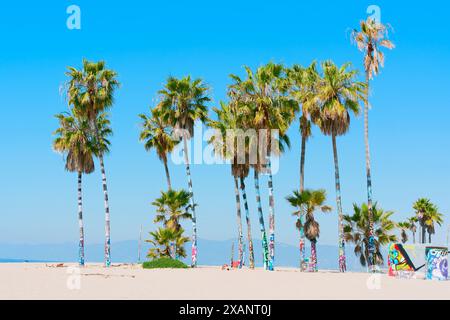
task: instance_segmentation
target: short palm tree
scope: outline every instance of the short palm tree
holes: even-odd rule
[[[317,239],[320,235],[320,228],[319,224],[315,219],[314,214],[317,210],[321,210],[323,212],[329,212],[333,209],[323,203],[326,201],[326,194],[325,190],[308,190],[308,189],[301,192],[295,190],[292,195],[286,198],[290,205],[298,210],[292,214],[296,216],[305,216],[305,221],[304,228],[306,237],[311,243],[311,262],[313,271],[317,271],[317,252],[316,247]]]
[[[401,241],[402,243],[406,243],[408,241],[408,237],[407,230],[408,232],[411,228],[411,225],[409,221],[405,221],[403,222],[399,222],[398,221],[397,226],[400,230]]]
[[[68,113],[62,113],[55,116],[59,122],[59,127],[54,133],[56,137],[53,143],[54,150],[63,154],[66,160],[65,169],[70,172],[78,172],[78,210],[79,232],[79,265],[84,267],[85,261],[84,247],[85,243],[82,202],[82,175],[92,173],[95,168],[93,158],[93,147],[92,142],[89,136],[88,123]]]
[[[161,196],[151,203],[156,207],[157,214],[154,221],[155,223],[162,222],[165,228],[170,229],[176,232],[182,229],[180,222],[180,220],[186,219],[190,219],[193,217],[190,213],[190,200],[191,194],[185,190],[174,190],[170,189],[166,192],[161,191]],[[176,238],[172,243],[173,248],[174,258],[178,258],[177,252],[179,251]]]
[[[160,106],[164,111],[164,121],[169,124],[174,128],[176,134],[181,135],[183,142],[183,146],[187,177],[188,177],[188,185],[191,196],[192,221],[193,225],[192,242],[192,258],[191,267],[197,267],[197,219],[195,211],[192,181],[190,170],[187,140],[194,136],[194,122],[198,120],[205,122],[207,119],[207,104],[210,100],[208,93],[209,87],[200,79],[192,80],[190,76],[179,79],[169,76],[163,89],[159,91],[162,99]]]
[[[189,238],[183,236],[184,229],[176,231],[172,229],[168,228],[158,228],[158,230],[154,232],[149,232],[153,239],[145,240],[153,245],[149,250],[147,257],[154,259],[165,257],[171,258],[171,251],[172,243],[176,241],[177,247],[176,255],[182,257],[187,256],[183,247],[184,243],[188,242]]]
[[[369,240],[370,234],[368,221],[369,217],[368,205],[364,203],[360,206],[353,204],[353,215],[344,215],[345,227],[344,226],[345,235],[345,240],[354,244],[355,246],[354,253],[359,259],[362,266],[366,266],[371,255],[369,251]],[[374,261],[375,265],[382,265],[384,260],[381,251],[381,246],[397,241],[397,237],[393,233],[396,228],[396,223],[390,219],[394,212],[390,211],[384,211],[374,203],[372,210],[373,215],[374,229],[375,259]]]
[[[163,121],[163,109],[158,107],[151,110],[151,115],[140,114],[139,116],[142,120],[142,130],[140,134],[140,140],[145,142],[145,149],[148,151],[155,149],[159,159],[163,162],[168,186],[171,190],[171,181],[168,166],[168,154],[173,151],[174,148],[177,143],[173,137],[172,127]]]
[[[380,67],[384,67],[384,54],[380,49],[383,47],[390,49],[394,48],[394,44],[389,40],[387,38],[388,33],[387,31],[389,27],[384,25],[369,16],[366,21],[360,21],[360,30],[354,30],[352,34],[352,38],[359,50],[363,52],[364,58],[364,68],[366,76],[366,92],[364,112],[364,135],[365,143],[366,165],[367,189],[368,203],[369,213],[370,237],[373,237],[372,204],[372,189],[371,170],[368,123],[369,101],[369,83],[372,78],[378,74]],[[373,242],[369,240],[369,251],[374,255],[374,249]],[[371,260],[369,258],[369,266]]]
[[[171,189],[165,192],[161,190],[161,196],[154,201],[152,205],[156,207],[157,213],[154,221],[155,223],[162,222],[166,228],[172,229],[176,231],[181,230],[180,220],[187,219],[191,219],[190,208],[190,193],[185,190],[175,190]]]
[[[75,113],[89,121],[91,131],[97,141],[102,141],[97,123],[97,119],[102,113],[111,108],[114,102],[114,93],[119,84],[117,80],[117,73],[111,69],[107,69],[104,61],[94,62],[83,60],[83,68],[79,70],[70,66],[66,74],[69,79],[67,83],[67,95],[69,99],[69,103],[75,106]],[[103,156],[102,147],[98,146],[96,155],[99,160],[102,177],[105,211],[105,266],[109,267],[111,263],[110,250],[111,245],[110,230],[110,217],[109,200],[105,168]]]
[[[357,115],[360,109],[359,102],[363,97],[365,85],[355,80],[357,72],[353,70],[348,70],[351,64],[347,63],[338,68],[332,61],[322,62],[323,76],[317,88],[317,93],[314,102],[321,112],[312,116],[314,123],[318,125],[323,134],[331,136],[332,140],[335,171],[336,197],[338,216],[339,244],[339,269],[342,273],[346,271],[345,247],[342,205],[339,170],[338,157],[336,141],[336,137],[347,133],[350,125],[350,112]]]

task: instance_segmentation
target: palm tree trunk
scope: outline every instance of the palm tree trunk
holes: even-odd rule
[[[99,155],[99,159],[101,170],[103,190],[104,195],[105,217],[105,266],[108,267],[111,265],[110,248],[111,244],[110,235],[110,221],[109,200],[108,196],[107,183],[105,169],[103,158],[103,155]]]
[[[300,228],[299,227],[300,239],[299,243],[300,255],[300,271],[304,271],[305,251],[305,239],[303,226],[302,219],[301,215],[299,213],[299,217],[298,221]],[[306,138],[303,134],[302,136],[301,147],[300,168],[300,192],[301,194],[304,190],[304,170],[305,158],[306,142]]]
[[[341,198],[340,181],[339,170],[338,157],[336,143],[336,137],[333,133],[332,138],[333,150],[334,158],[335,172],[336,194],[336,198],[338,213],[338,219],[339,241],[339,268],[340,272],[345,272],[346,270],[345,242],[344,237],[343,216]]]
[[[425,244],[426,242],[426,230],[424,226],[422,224],[421,228],[422,234],[422,244]]]
[[[300,271],[304,271],[305,269],[305,255],[306,257],[305,248],[305,239],[303,223],[301,214],[300,216],[299,214],[299,221],[300,227],[299,231],[300,237],[299,243],[300,255]]]
[[[304,172],[305,156],[306,142],[306,138],[303,134],[302,136],[301,147],[300,167],[300,193],[304,191]]]
[[[268,269],[268,260],[269,254],[267,240],[265,228],[264,224],[264,220],[261,203],[261,200],[259,184],[259,175],[256,169],[254,172],[255,187],[256,193],[256,200],[258,208],[259,221],[262,240],[263,256],[264,269]]]
[[[431,234],[432,233],[428,232],[429,243],[431,244]]]
[[[109,203],[106,174],[102,152],[98,156],[100,165],[102,178],[102,184],[104,196],[105,218],[105,245],[104,252],[105,256],[104,260],[105,267],[109,267],[111,265],[110,246],[111,248],[110,231],[110,216]],[[100,142],[100,138],[97,124],[94,118],[92,125],[94,129],[95,136],[98,143]]]
[[[197,235],[196,216],[194,203],[194,198],[192,181],[189,162],[188,151],[187,140],[185,135],[183,135],[184,150],[184,154],[188,183],[189,193],[191,194],[190,201],[191,208],[192,212],[192,222],[193,226],[192,241],[192,247],[191,256],[192,260],[191,263],[191,267],[195,268],[197,265]]]
[[[367,84],[366,93],[366,99],[364,109],[364,134],[365,146],[366,168],[367,185],[368,207],[369,236],[368,247],[369,255],[368,264],[369,270],[373,272],[375,271],[374,267],[375,255],[375,247],[374,238],[373,221],[372,198],[371,166],[370,156],[369,135],[369,130],[368,128],[369,124],[368,120],[369,106],[369,75],[366,71],[366,86]]]
[[[413,233],[413,244],[415,244],[415,232],[411,232]]]
[[[165,171],[168,187],[169,191],[170,190],[172,189],[171,185],[171,181],[169,171],[167,162],[167,158],[164,158],[164,165]]]
[[[85,262],[84,247],[84,229],[83,224],[82,203],[82,172],[78,170],[78,211],[79,233],[79,264],[80,266],[84,266]]]
[[[238,250],[239,268],[243,267],[242,266],[243,260],[243,244],[242,223],[241,210],[240,197],[238,180],[236,176],[234,176],[235,189],[236,205],[237,218],[238,226]]]
[[[269,270],[272,271],[274,270],[274,265],[275,243],[275,219],[274,215],[275,215],[273,188],[273,180],[271,168],[271,161],[269,156],[267,165],[268,173],[268,178],[269,200],[269,253],[270,257],[269,262]]]
[[[252,237],[251,232],[251,227],[250,216],[247,199],[245,186],[245,182],[243,177],[240,177],[240,186],[244,203],[245,214],[246,216],[247,231],[249,254],[250,269],[254,269],[255,265],[254,264],[254,253]]]
[[[317,271],[317,259],[316,244],[316,240],[312,240],[314,241],[311,241],[311,261],[312,271],[315,272]]]

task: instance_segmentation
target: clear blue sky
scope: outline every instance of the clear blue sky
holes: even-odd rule
[[[112,114],[113,137],[111,152],[106,161],[110,194],[113,241],[136,239],[141,222],[147,231],[151,229],[154,211],[150,203],[166,185],[163,168],[154,153],[146,153],[138,140],[139,124],[138,114],[147,111],[167,75],[202,77],[213,89],[214,105],[224,98],[229,73],[242,73],[243,64],[256,67],[269,61],[308,64],[313,60],[333,59],[338,64],[350,61],[355,68],[361,69],[362,55],[350,44],[349,31],[365,18],[367,5],[376,4],[381,8],[381,19],[394,27],[391,37],[398,48],[386,54],[386,67],[372,85],[370,121],[374,195],[383,208],[396,211],[396,220],[402,220],[412,213],[411,204],[420,196],[430,197],[447,217],[450,212],[449,130],[447,124],[450,117],[450,43],[447,20],[450,5],[443,1],[402,4],[398,1],[261,1],[132,1],[124,2],[75,0],[71,1],[26,1],[2,3],[0,14],[0,109],[0,156],[0,242],[30,242],[43,243],[76,242],[78,234],[76,216],[76,175],[65,172],[62,157],[51,150],[52,132],[58,124],[52,115],[68,109],[59,92],[67,65],[80,67],[83,57],[93,60],[103,59],[118,72],[121,85]],[[237,236],[233,187],[228,166],[193,165],[192,171],[198,214],[199,237],[209,239],[227,239]],[[353,202],[362,203],[366,198],[362,117],[352,120],[351,132],[338,140],[344,210],[349,213]],[[293,220],[284,197],[298,186],[299,138],[296,122],[291,129],[292,150],[282,157],[279,172],[274,178],[277,240],[292,244],[298,242]],[[334,174],[330,139],[316,131],[307,148],[306,187],[328,190],[328,203],[335,207]],[[103,242],[104,216],[100,174],[98,170],[84,180],[86,242]],[[335,212],[327,216],[317,215],[322,227],[320,243],[335,244],[337,237],[337,216]],[[82,30],[68,30],[66,8],[72,4],[80,5],[82,15]],[[176,188],[186,187],[185,168],[171,164],[170,168]],[[254,199],[253,180],[248,180],[248,187],[255,239],[259,237]],[[438,239],[443,240],[445,228],[440,228]],[[266,182],[263,178],[263,195],[267,195]]]

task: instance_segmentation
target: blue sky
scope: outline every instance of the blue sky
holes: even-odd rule
[[[0,142],[2,153],[0,159],[1,177],[0,242],[22,242],[53,243],[77,241],[76,202],[76,175],[65,172],[62,157],[51,150],[52,132],[58,124],[53,115],[68,108],[59,92],[67,65],[80,67],[82,58],[107,60],[107,65],[118,72],[122,87],[117,92],[116,103],[111,112],[114,134],[111,151],[105,160],[109,183],[113,241],[137,239],[140,223],[146,231],[153,228],[154,211],[150,203],[166,185],[163,167],[154,154],[146,152],[138,140],[139,122],[137,114],[147,111],[167,75],[202,77],[212,88],[213,106],[224,99],[230,73],[242,74],[242,65],[256,67],[269,61],[308,64],[313,60],[331,59],[340,64],[349,61],[361,71],[362,56],[350,42],[349,31],[365,18],[367,5],[376,4],[381,8],[381,19],[394,27],[391,37],[397,47],[386,55],[386,67],[372,83],[370,122],[374,195],[384,209],[395,210],[395,220],[402,220],[412,213],[411,204],[419,197],[430,197],[446,215],[450,214],[449,132],[447,124],[450,116],[450,41],[446,22],[449,5],[443,1],[434,5],[426,2],[402,4],[397,1],[297,1],[137,1],[123,2],[74,0],[53,2],[27,1],[3,3],[0,13],[1,46],[0,51]],[[194,165],[192,169],[195,196],[198,203],[198,228],[200,238],[225,239],[236,237],[235,208],[232,179],[227,166]],[[361,203],[366,198],[362,117],[352,119],[351,132],[338,139],[344,210],[349,213],[353,202]],[[289,130],[293,149],[281,158],[280,171],[274,178],[277,240],[292,244],[298,242],[291,210],[283,198],[298,186],[299,141],[298,122]],[[328,204],[335,206],[334,176],[331,141],[314,129],[314,135],[307,147],[306,187],[325,188],[328,193]],[[103,242],[104,216],[100,174],[98,170],[84,179],[86,242]],[[334,212],[328,215],[317,214],[321,227],[320,244],[335,244],[337,237],[337,216]],[[75,3],[81,8],[82,30],[69,30],[66,26],[66,7]],[[170,164],[174,187],[187,187],[184,166]],[[252,179],[248,185],[254,237],[259,237]],[[440,228],[437,240],[445,241],[445,228]],[[263,195],[267,195],[266,181],[263,177]],[[264,208],[267,217],[267,199]]]

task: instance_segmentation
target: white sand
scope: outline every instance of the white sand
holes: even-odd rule
[[[450,299],[450,281],[431,281],[419,279],[395,279],[384,275],[370,275],[362,273],[350,273],[342,274],[335,272],[301,273],[294,269],[283,268],[273,272],[246,269],[226,271],[216,267],[200,267],[196,269],[173,269],[145,270],[137,265],[115,265],[109,269],[95,263],[80,269],[74,268],[77,264],[66,264],[62,267],[56,267],[56,264],[28,263],[0,263],[0,299]],[[81,288],[76,289],[78,282]]]

